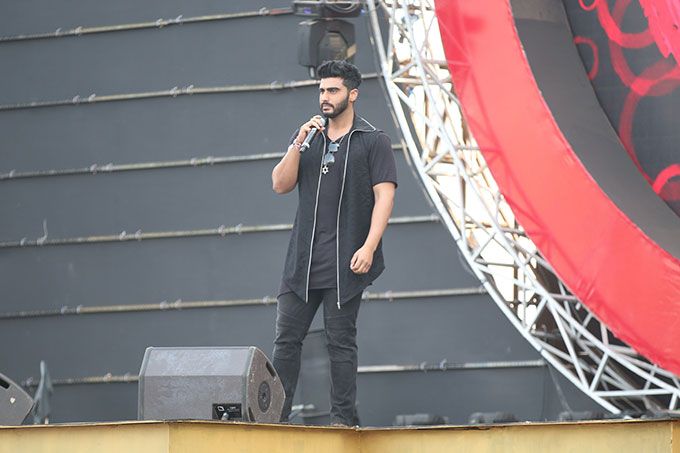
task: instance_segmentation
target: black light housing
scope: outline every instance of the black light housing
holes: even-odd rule
[[[340,20],[318,19],[304,21],[299,24],[298,32],[299,36],[298,59],[300,64],[309,68],[311,77],[315,77],[316,68],[326,60],[345,60],[353,63],[353,58],[356,53],[356,46],[354,25],[346,21]]]
[[[363,1],[359,0],[293,0],[293,7],[295,15],[310,17],[332,18],[347,17],[357,17],[361,14]]]

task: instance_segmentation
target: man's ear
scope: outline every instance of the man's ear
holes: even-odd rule
[[[355,102],[358,97],[359,92],[358,88],[353,88],[355,89],[350,90],[349,95],[349,99],[351,102]]]

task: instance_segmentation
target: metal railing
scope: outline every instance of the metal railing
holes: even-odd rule
[[[100,103],[140,100],[158,98],[174,98],[182,96],[213,94],[221,94],[245,92],[270,91],[288,90],[318,85],[319,81],[310,79],[308,80],[290,81],[284,82],[276,81],[260,84],[251,84],[229,85],[210,87],[197,87],[192,84],[181,87],[176,86],[170,89],[132,93],[125,93],[105,95],[98,95],[94,93],[84,96],[76,95],[68,99],[24,102],[9,104],[0,104],[0,112],[7,111],[41,108],[69,106],[82,106]],[[377,74],[373,73],[362,74],[364,80],[377,78]]]
[[[415,364],[387,364],[359,366],[358,371],[359,375],[383,373],[442,372],[480,370],[543,368],[547,366],[544,360],[503,361],[467,362],[449,363],[445,358],[438,363],[431,363],[423,362]],[[120,384],[139,383],[139,378],[138,374],[127,373],[120,375],[109,373],[103,375],[93,376],[61,378],[51,380],[52,385],[57,386],[87,385],[98,384]],[[25,388],[34,388],[38,386],[39,380],[31,376],[20,384]]]
[[[85,167],[75,168],[19,171],[14,169],[4,173],[0,173],[0,182],[24,179],[69,176],[84,176],[101,175],[122,172],[156,170],[163,169],[186,168],[207,167],[228,164],[263,161],[280,159],[286,154],[282,152],[273,152],[257,154],[233,156],[223,156],[219,157],[209,156],[169,161],[116,164],[111,163],[103,164],[95,163]],[[402,150],[403,146],[399,144],[392,144],[392,150]]]
[[[288,15],[294,14],[292,8],[288,7],[286,8],[261,8],[255,11],[247,11],[234,13],[230,13],[185,17],[181,14],[173,18],[166,19],[162,18],[151,21],[101,26],[79,26],[68,29],[57,28],[54,32],[0,36],[0,43],[17,42],[33,40],[42,40],[73,37],[78,37],[96,34],[118,32],[147,29],[161,29],[171,26],[238,19]]]
[[[144,312],[236,307],[241,306],[256,306],[271,305],[277,303],[277,298],[273,296],[266,296],[259,298],[254,298],[223,300],[186,301],[179,299],[171,302],[163,301],[155,303],[90,306],[80,305],[74,307],[64,306],[55,309],[27,310],[12,312],[0,312],[0,320],[71,316],[76,315],[85,315]],[[471,287],[469,288],[459,288],[405,291],[365,292],[361,295],[363,301],[390,301],[414,299],[471,296],[487,294],[483,287]]]
[[[25,237],[17,241],[0,241],[0,249],[42,247],[48,246],[77,245],[108,243],[136,242],[149,240],[186,238],[215,236],[222,237],[230,235],[239,235],[255,233],[286,231],[292,229],[293,224],[242,225],[229,226],[221,225],[215,228],[191,230],[144,232],[140,229],[131,234],[125,231],[115,234],[50,239],[45,221],[43,225],[44,233],[42,237],[32,240]],[[388,223],[392,225],[405,224],[439,222],[439,216],[434,214],[422,216],[403,216],[390,218]]]

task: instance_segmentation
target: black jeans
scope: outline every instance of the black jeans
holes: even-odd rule
[[[355,409],[357,369],[358,363],[356,337],[356,322],[361,299],[361,293],[344,304],[338,310],[336,289],[309,290],[309,301],[306,303],[291,292],[279,296],[277,307],[276,334],[274,343],[273,364],[282,382],[286,395],[281,420],[286,422],[291,411],[292,402],[297,383],[300,367],[302,342],[306,335],[319,305],[323,302],[324,308],[324,323],[331,369],[331,423],[341,423],[347,425],[353,425],[356,418]]]

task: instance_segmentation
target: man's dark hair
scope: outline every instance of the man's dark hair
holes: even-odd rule
[[[343,79],[343,84],[350,90],[357,88],[361,84],[362,78],[361,73],[355,65],[343,60],[330,60],[322,63],[317,69],[317,77],[320,79],[325,78],[338,77]]]

